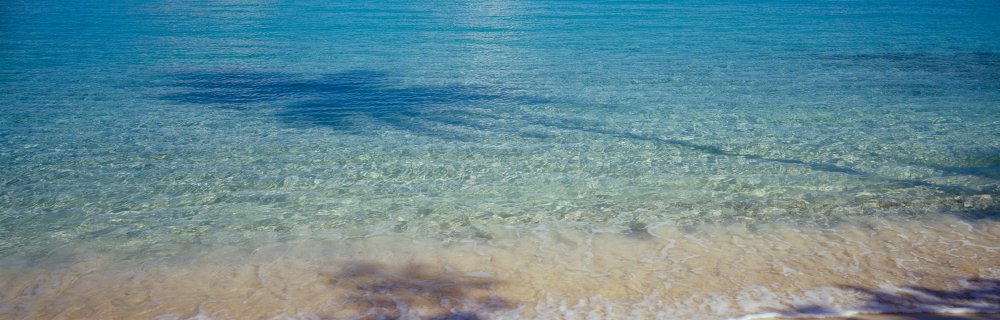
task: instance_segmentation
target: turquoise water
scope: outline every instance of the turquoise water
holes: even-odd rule
[[[1000,10],[995,1],[807,1],[725,2],[479,1],[430,2],[222,1],[8,1],[0,5],[0,255],[5,263],[19,263],[69,250],[131,254],[174,254],[199,246],[238,245],[265,232],[283,240],[303,236],[357,237],[375,234],[407,234],[444,241],[490,239],[489,227],[555,225],[581,229],[608,228],[627,233],[666,223],[690,227],[721,222],[748,226],[780,222],[823,229],[855,217],[923,218],[944,215],[995,220],[1000,206]]]

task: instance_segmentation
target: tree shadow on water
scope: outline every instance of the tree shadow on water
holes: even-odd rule
[[[952,310],[975,314],[987,314],[1000,317],[1000,279],[976,278],[966,279],[961,289],[949,290],[936,289],[918,286],[909,286],[898,288],[881,288],[875,289],[852,285],[840,285],[836,287],[854,292],[863,297],[864,304],[856,309],[864,313],[889,313],[893,315],[893,319],[942,319],[968,319],[957,315],[937,314],[931,316],[931,313]],[[826,306],[816,305],[800,305],[787,310],[778,311],[780,315],[791,317],[815,315],[831,315],[840,313],[840,311]]]
[[[489,275],[481,274],[458,273],[446,270],[438,270],[428,265],[412,263],[396,267],[387,266],[379,263],[363,262],[353,262],[344,266],[338,272],[327,274],[328,284],[338,292],[344,292],[338,313],[348,313],[350,319],[406,319],[449,320],[475,320],[486,319],[484,314],[513,308],[513,302],[497,296],[493,292],[495,286],[502,283]]]
[[[497,125],[498,116],[487,112],[471,112],[470,109],[508,105],[536,105],[548,101],[544,99],[509,94],[498,88],[462,85],[432,86],[403,86],[396,78],[381,72],[361,70],[327,74],[311,77],[275,72],[248,72],[232,71],[177,74],[169,84],[173,91],[161,97],[167,100],[182,103],[236,109],[257,109],[270,110],[277,119],[288,125],[321,126],[343,132],[362,133],[380,126],[422,135],[461,138],[460,132],[480,130],[493,133],[513,130]],[[461,130],[448,130],[449,126]]]
[[[688,138],[635,133],[627,130],[607,129],[607,121],[579,117],[573,108],[592,108],[593,103],[520,94],[506,88],[458,84],[434,86],[405,85],[399,78],[383,72],[360,70],[309,76],[289,73],[234,70],[174,74],[166,78],[166,94],[159,96],[164,100],[186,104],[232,109],[267,112],[285,124],[304,127],[323,127],[349,134],[376,134],[386,129],[398,130],[416,135],[452,140],[476,140],[485,136],[500,135],[532,139],[547,138],[560,132],[575,132],[597,137],[609,137],[651,143],[718,156],[738,157],[786,165],[806,167],[811,170],[879,179],[896,185],[930,187],[957,194],[981,192],[958,186],[940,184],[922,180],[879,176],[865,170],[831,163],[772,156],[727,149]],[[559,106],[559,114],[527,114],[522,110]],[[621,106],[599,105],[604,108],[616,108]]]

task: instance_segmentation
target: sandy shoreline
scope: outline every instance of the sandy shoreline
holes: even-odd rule
[[[159,317],[182,319],[198,316],[217,318],[326,317],[337,319],[387,317],[422,318],[473,316],[479,319],[575,319],[579,318],[714,319],[738,318],[750,314],[775,314],[793,316],[838,315],[846,311],[887,310],[908,312],[957,307],[983,312],[1000,312],[1000,252],[1000,222],[948,220],[929,223],[911,222],[812,230],[783,227],[752,231],[736,226],[704,227],[693,233],[668,226],[650,228],[648,236],[624,235],[620,232],[565,230],[539,227],[532,230],[496,228],[489,231],[493,239],[447,242],[389,234],[359,239],[306,239],[282,242],[261,242],[252,247],[193,248],[177,255],[154,257],[127,257],[82,252],[63,263],[8,266],[0,270],[0,318],[50,319]],[[934,315],[893,314],[839,317],[845,319],[934,319]],[[938,315],[947,319],[978,319],[972,315]]]
[[[894,314],[870,314],[841,317],[809,318],[799,318],[809,320],[818,320],[822,319],[827,320],[987,320],[1000,319],[1000,313],[986,314],[931,314],[909,313],[896,313]]]

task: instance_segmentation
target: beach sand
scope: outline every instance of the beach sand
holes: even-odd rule
[[[830,320],[991,320],[1000,319],[1000,313],[988,314],[927,314],[912,313],[908,314],[886,314],[860,315],[845,317],[805,318],[811,320],[817,320],[821,319]]]
[[[112,319],[133,318],[184,319],[200,315],[219,319],[289,317],[370,318],[384,317],[496,319],[581,319],[585,318],[620,319],[726,319],[751,315],[832,316],[851,311],[931,312],[935,310],[1000,311],[1000,246],[1000,223],[993,221],[942,220],[916,222],[879,221],[828,228],[777,226],[750,231],[739,225],[704,226],[693,230],[666,225],[650,227],[645,233],[630,233],[619,230],[583,230],[544,228],[483,227],[489,237],[449,241],[398,234],[348,239],[324,239],[316,234],[282,242],[267,238],[241,247],[186,248],[182,253],[125,256],[82,251],[62,253],[59,262],[55,257],[0,268],[0,318],[59,319],[90,318]],[[911,314],[859,316],[839,319],[913,319]],[[918,319],[938,319],[926,313]]]

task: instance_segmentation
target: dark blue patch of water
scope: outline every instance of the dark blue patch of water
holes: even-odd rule
[[[445,135],[420,122],[469,126],[482,125],[484,119],[469,119],[470,113],[462,110],[472,107],[485,107],[508,104],[541,104],[547,100],[504,94],[501,89],[478,86],[402,86],[392,77],[384,73],[372,71],[353,71],[329,74],[314,78],[303,77],[290,74],[259,72],[234,72],[230,71],[179,75],[169,85],[180,90],[164,96],[167,100],[188,104],[207,105],[224,108],[247,109],[254,108],[269,109],[274,108],[274,115],[283,122],[295,125],[319,125],[338,130],[355,132],[361,130],[359,121],[372,121],[395,128],[430,135]],[[476,117],[490,117],[481,114]]]

